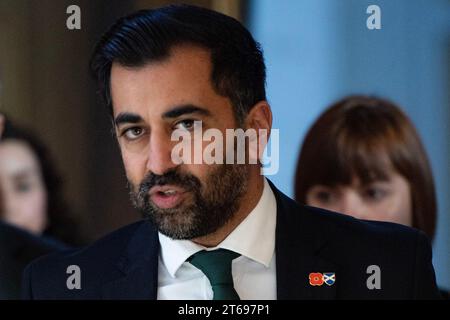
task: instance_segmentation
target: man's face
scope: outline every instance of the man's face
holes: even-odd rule
[[[130,193],[133,204],[150,218],[163,234],[176,239],[191,239],[212,233],[225,224],[239,208],[239,203],[245,191],[248,178],[248,167],[244,165],[227,165],[187,164],[175,165],[171,157],[172,149],[179,141],[171,141],[171,136],[174,130],[185,130],[193,140],[194,121],[201,121],[203,129],[218,128],[224,135],[227,128],[237,128],[230,99],[219,95],[214,91],[211,81],[211,63],[209,51],[194,47],[183,46],[173,48],[170,57],[160,62],[154,62],[138,68],[128,68],[114,63],[111,72],[111,91],[116,131],[128,180],[131,188]],[[202,142],[203,147],[209,142]]]

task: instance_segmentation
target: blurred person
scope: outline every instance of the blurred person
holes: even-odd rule
[[[359,219],[399,223],[422,230],[433,241],[436,224],[436,195],[432,173],[425,150],[412,123],[399,107],[389,101],[375,97],[361,96],[350,96],[334,104],[322,113],[307,133],[302,146],[297,166],[295,184],[295,200],[304,204],[346,214]]]
[[[46,238],[38,237],[25,230],[16,227],[10,224],[0,221],[0,300],[9,299],[19,299],[22,275],[24,269],[27,264],[38,257],[57,250],[61,250],[66,247],[54,241],[50,241]],[[11,126],[7,122],[3,114],[0,114],[0,142],[5,126],[9,131]],[[4,206],[3,185],[0,183],[0,207]],[[2,160],[0,155],[0,161]]]
[[[21,283],[23,271],[26,265],[35,259],[46,254],[60,250],[66,249],[67,247],[58,242],[47,239],[49,238],[38,237],[24,230],[0,221],[0,300],[20,299],[21,295]]]
[[[360,221],[347,216],[301,205],[284,195],[261,172],[261,163],[194,163],[187,161],[175,162],[172,153],[177,144],[171,134],[183,132],[187,140],[205,146],[205,142],[196,140],[194,131],[200,123],[205,128],[215,129],[225,137],[228,129],[253,129],[257,133],[263,129],[270,135],[272,115],[265,93],[265,63],[260,47],[243,25],[233,18],[207,9],[186,5],[173,5],[157,9],[140,11],[118,20],[103,36],[96,46],[91,61],[91,69],[112,120],[129,184],[132,203],[141,211],[145,219],[120,229],[82,249],[48,256],[31,263],[24,273],[24,299],[197,299],[201,300],[298,299],[439,299],[431,258],[431,248],[425,236],[416,230],[395,224]],[[367,285],[368,275],[365,270],[372,264],[380,265],[383,288],[375,290]],[[68,288],[67,268],[73,265],[80,267],[71,277],[77,278],[81,288]]]
[[[52,161],[48,150],[35,134],[28,130],[17,126],[6,125],[0,144],[0,183],[3,203],[0,208],[0,220],[29,232],[37,236],[42,236],[63,242],[69,245],[79,245],[82,241],[77,224],[70,215],[68,207],[62,196],[61,180]]]

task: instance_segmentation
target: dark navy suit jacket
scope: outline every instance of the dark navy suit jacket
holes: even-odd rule
[[[431,248],[425,235],[418,230],[390,223],[362,221],[351,217],[315,208],[300,205],[280,192],[271,184],[277,203],[276,250],[277,299],[436,299],[440,297],[435,281],[435,276],[431,260]],[[82,249],[53,254],[39,259],[29,265],[24,273],[23,288],[23,298],[28,299],[156,299],[158,282],[158,263],[159,245],[157,229],[147,221],[141,221],[125,227]],[[311,286],[309,279],[309,274],[329,272],[335,273],[335,282],[331,285]],[[67,268],[72,265],[78,266],[81,271],[81,288],[69,290],[66,284],[68,277]],[[381,288],[369,290],[366,283],[369,276],[366,269],[371,265],[379,266],[381,274]]]

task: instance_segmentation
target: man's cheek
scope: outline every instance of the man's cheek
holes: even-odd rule
[[[137,167],[132,164],[126,164],[125,167],[126,177],[132,188],[132,191],[137,192],[140,184],[145,176],[145,172],[136,168]]]
[[[206,181],[214,165],[202,164],[193,165],[189,165],[185,166],[183,171],[197,178],[201,183],[203,186]]]

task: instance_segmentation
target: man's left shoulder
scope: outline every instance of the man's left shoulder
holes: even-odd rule
[[[306,234],[311,238],[317,239],[334,238],[336,245],[341,244],[342,246],[349,245],[355,250],[359,246],[366,248],[373,245],[383,246],[384,243],[391,249],[395,251],[400,248],[404,250],[406,244],[414,247],[421,241],[428,242],[427,238],[421,231],[395,223],[376,221],[360,220],[347,215],[301,204],[290,198],[272,186],[276,197],[277,205],[277,223],[284,232],[289,233],[293,232]]]
[[[360,220],[347,215],[301,204],[290,198],[274,188],[277,202],[277,221],[279,228],[284,230],[285,233],[295,233],[301,236],[305,234],[310,238],[317,242],[323,242],[325,239],[332,240],[334,245],[344,247],[351,247],[353,252],[360,247],[365,250],[375,245],[379,247],[387,246],[385,250],[396,252],[399,250],[405,251],[405,246],[409,246],[411,249],[423,242],[428,243],[429,241],[423,232],[406,226],[394,223],[377,221]]]
[[[416,259],[417,255],[431,255],[431,247],[427,236],[419,230],[399,224],[387,222],[362,220],[343,214],[300,204],[289,198],[290,204],[290,212],[280,213],[290,216],[288,220],[292,219],[288,226],[289,229],[297,228],[297,232],[305,234],[317,243],[325,244],[335,255],[349,261],[366,260],[375,260],[398,265],[405,263],[412,263],[411,259]]]
[[[277,246],[283,253],[287,252],[283,247],[298,248],[287,253],[297,255],[301,259],[318,259],[327,270],[313,270],[309,272],[335,272],[337,280],[339,277],[340,298],[349,299],[359,298],[364,299],[420,299],[439,298],[432,261],[431,245],[424,233],[416,229],[393,223],[361,220],[342,214],[299,204],[281,193],[277,193]],[[375,270],[380,273],[382,290],[368,290],[366,280]],[[289,259],[295,259],[292,255]]]
[[[307,206],[302,206],[301,211],[307,216],[312,226],[322,230],[327,230],[328,240],[332,246],[339,246],[345,248],[352,248],[349,252],[358,253],[361,257],[366,253],[373,257],[378,254],[381,256],[388,256],[393,253],[397,259],[394,260],[400,259],[402,255],[415,255],[418,247],[429,246],[429,241],[426,235],[419,230],[395,223],[378,221],[361,220],[350,216],[318,208]]]
[[[347,288],[347,293],[355,289],[359,296],[366,298],[374,297],[388,299],[394,298],[409,299],[439,299],[432,259],[432,250],[429,240],[422,231],[394,223],[374,221],[359,220],[351,217],[310,207],[302,208],[316,217],[316,221],[323,220],[321,223],[329,225],[325,228],[329,235],[327,242],[320,255],[334,262],[339,267],[341,279],[347,279],[346,284],[342,285],[342,289]],[[380,290],[365,290],[372,275],[380,278]],[[367,279],[356,288],[352,283],[352,279]],[[373,293],[382,290],[382,292]]]

